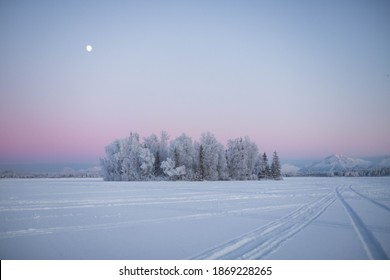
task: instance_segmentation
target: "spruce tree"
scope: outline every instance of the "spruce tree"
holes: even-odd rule
[[[204,152],[203,145],[200,145],[199,154],[199,174],[200,178],[198,179],[203,180],[204,180],[205,171],[204,168]]]
[[[271,175],[270,168],[268,162],[268,158],[265,152],[264,152],[262,156],[260,167],[260,171],[258,176],[260,180],[261,179],[266,179],[270,177]]]
[[[271,174],[273,179],[276,180],[281,180],[282,178],[281,171],[281,167],[278,155],[276,151],[273,153],[273,157],[271,167]]]
[[[161,167],[161,163],[160,152],[158,151],[157,150],[154,164],[154,175],[157,177],[162,176],[160,175],[164,175],[163,174]]]
[[[180,165],[179,160],[180,162],[180,158],[179,153],[176,147],[174,149],[174,156],[175,168],[179,167]]]

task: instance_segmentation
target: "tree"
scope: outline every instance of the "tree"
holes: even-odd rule
[[[199,165],[198,163],[199,169],[199,178],[200,180],[204,180],[204,176],[205,172],[204,167],[205,169],[204,164],[204,150],[202,145],[200,145],[199,152]]]
[[[166,160],[166,159],[168,155],[168,141],[169,137],[167,133],[163,130],[161,133],[160,141],[158,138],[154,133],[150,136],[145,138],[144,139],[143,147],[148,148],[153,155],[155,159],[152,174],[157,177],[161,177],[164,174],[161,168],[161,165],[162,161]]]
[[[239,178],[239,177],[242,166],[240,166],[240,160],[238,139],[233,139],[235,140],[228,140],[228,143],[226,152],[227,164],[228,162],[229,177],[234,180],[240,179]]]
[[[260,157],[256,143],[250,141],[249,137],[232,139],[228,141],[227,149],[219,143],[213,134],[209,132],[203,133],[199,142],[193,142],[189,136],[183,134],[172,141],[168,143],[169,135],[162,130],[160,139],[154,134],[141,140],[137,133],[130,133],[129,137],[116,140],[105,147],[106,157],[100,159],[104,180],[128,181],[143,180],[148,180],[156,178],[162,179],[166,177],[172,180],[251,180],[257,178],[269,178],[280,179],[280,163],[276,151],[273,159],[272,168],[272,174],[269,166],[267,157],[265,153]],[[379,171],[375,173],[386,174]]]
[[[194,167],[195,163],[194,156],[195,156],[194,151],[194,146],[192,140],[189,136],[183,134],[178,137],[173,141],[171,142],[170,147],[170,158],[174,160],[175,164],[175,168],[181,166],[185,166],[186,173],[183,177],[184,179],[191,180],[195,177]]]
[[[169,146],[168,140],[169,142],[169,136],[167,132],[163,131],[162,130],[160,137],[159,148],[160,160],[163,161],[167,159],[168,158]]]
[[[255,143],[250,141],[249,137],[245,137],[244,139],[240,137],[236,139],[228,141],[227,158],[227,162],[229,173],[230,178],[236,180],[243,180],[256,179],[257,177],[256,164],[258,160],[258,149]]]
[[[271,175],[274,180],[280,180],[282,179],[281,170],[281,166],[277,152],[276,151],[273,153],[273,157],[271,167]]]
[[[228,141],[228,146],[227,153],[228,163],[229,175],[231,179],[236,180],[244,180],[247,178],[246,175],[248,173],[247,168],[246,162],[247,160],[247,155],[245,152],[242,138],[236,138],[236,139]]]
[[[120,146],[121,158],[123,158],[121,169],[121,176],[123,181],[136,181],[141,179],[141,175],[140,150],[141,146],[139,140],[139,135],[136,133],[130,133],[130,137],[120,140]]]
[[[219,179],[217,167],[218,167],[219,151],[220,146],[214,135],[209,132],[202,134],[200,142],[201,144],[202,158],[201,169],[203,169],[203,178],[206,180],[211,180],[211,181]]]
[[[257,179],[257,175],[258,171],[256,170],[256,166],[258,159],[259,154],[258,153],[258,148],[256,144],[257,143],[251,142],[249,137],[245,137],[243,142],[244,148],[244,150],[246,154],[246,172],[247,170],[246,179],[250,180]]]
[[[158,138],[155,134],[152,134],[151,136],[144,138],[143,145],[144,147],[149,149],[149,150],[153,155],[155,158],[158,151],[159,153],[160,147],[160,142]]]
[[[220,180],[228,180],[229,178],[228,168],[227,163],[226,155],[224,147],[222,144],[219,144],[218,153],[218,162],[217,166],[218,178]]]
[[[184,165],[177,167],[175,167],[175,162],[169,158],[167,158],[167,160],[162,162],[161,164],[161,168],[166,175],[172,180],[178,180],[183,178],[183,175],[184,177],[186,173],[186,169]]]
[[[266,179],[270,178],[271,174],[270,168],[268,162],[268,158],[265,152],[264,152],[261,159],[259,175],[258,174],[259,179]]]
[[[121,180],[121,166],[122,160],[119,155],[120,151],[120,147],[119,140],[117,140],[105,147],[105,149],[106,157],[101,159],[100,161],[102,166],[103,175],[103,179],[107,181],[117,181]]]
[[[147,180],[152,178],[153,176],[154,178],[154,168],[155,158],[151,151],[150,152],[149,148],[141,148],[140,151],[140,160],[141,164],[140,167],[142,171],[142,174],[143,178],[147,179]]]
[[[154,165],[154,170],[153,172],[156,177],[159,177],[163,175],[163,172],[161,168],[161,164],[160,151],[157,151],[156,154]]]

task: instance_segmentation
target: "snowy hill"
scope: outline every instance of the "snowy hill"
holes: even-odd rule
[[[390,167],[390,156],[388,156],[384,158],[380,161],[379,166],[382,167]]]
[[[299,173],[297,172],[301,169],[299,167],[292,164],[287,163],[282,165],[282,175],[285,176],[289,177],[290,176],[295,176]]]
[[[357,176],[360,174],[353,174],[350,172],[355,172],[367,169],[372,166],[372,162],[361,159],[352,158],[342,155],[332,155],[320,161],[312,164],[301,169],[300,173],[304,175],[321,175],[334,176],[332,175],[341,176],[345,175],[352,176]]]

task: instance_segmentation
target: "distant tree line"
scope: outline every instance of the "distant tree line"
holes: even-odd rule
[[[71,168],[66,167],[62,171],[54,172],[24,172],[9,170],[5,170],[0,172],[0,179],[11,178],[23,178],[27,179],[40,178],[98,178],[102,177],[100,168],[96,167],[88,169],[75,170]]]
[[[377,167],[373,166],[375,167],[360,168],[362,167],[357,168],[353,168],[345,170],[336,171],[320,172],[301,172],[297,174],[297,176],[320,177],[371,177],[390,176],[390,168],[388,167]]]
[[[122,139],[115,140],[105,148],[106,157],[101,159],[102,172],[104,180],[113,181],[171,180],[188,180],[195,181],[208,180],[212,181],[221,180],[237,180],[282,179],[280,161],[276,150],[273,154],[271,165],[269,165],[266,153],[260,155],[256,144],[247,137],[229,140],[226,148],[209,132],[202,134],[199,141],[194,141],[188,136],[183,134],[170,142],[167,133],[163,131],[159,138],[154,134],[141,140],[138,133],[130,133],[129,137]]]

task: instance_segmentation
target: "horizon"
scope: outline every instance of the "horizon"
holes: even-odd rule
[[[249,1],[229,1],[165,1],[142,1],[98,3],[71,1],[52,3],[45,1],[4,1],[0,3],[0,35],[4,43],[0,45],[0,164],[49,164],[98,162],[104,155],[105,146],[117,139],[125,137],[132,131],[139,133],[142,139],[166,129],[172,140],[183,133],[197,141],[203,132],[211,131],[226,148],[227,140],[247,136],[258,145],[259,151],[271,155],[276,149],[282,161],[320,159],[333,154],[343,154],[357,159],[390,155],[390,32],[390,2],[382,1],[357,2],[345,1],[308,3],[304,1]]]
[[[37,162],[13,162],[9,163],[5,162],[0,162],[0,172],[8,171],[22,173],[59,173],[63,171],[69,167],[75,171],[84,170],[96,167],[101,167],[99,158],[97,161],[80,161],[74,162],[70,161],[66,162],[41,161]],[[280,159],[282,166],[286,164],[295,166],[301,168],[321,161],[328,157],[336,155],[337,154],[332,154],[323,157],[311,158],[286,158],[280,157]],[[375,163],[375,162],[385,158],[390,157],[390,155],[379,155],[369,156],[355,157],[351,157],[347,155],[341,154],[341,155],[349,157],[349,158],[366,160]],[[269,157],[273,154],[265,152]]]

